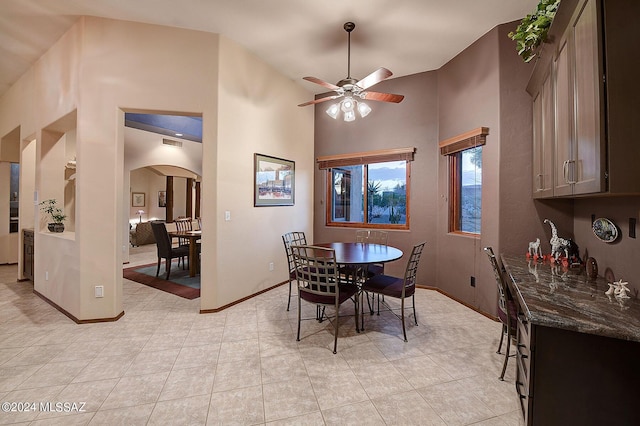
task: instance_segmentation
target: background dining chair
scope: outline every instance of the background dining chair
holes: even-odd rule
[[[170,274],[172,259],[188,256],[189,250],[187,246],[183,246],[173,247],[164,223],[159,221],[152,221],[151,225],[154,235],[156,241],[158,262],[156,274],[156,278],[159,274],[162,259],[165,259],[165,263],[166,275],[165,279],[168,281]]]
[[[388,232],[380,230],[356,230],[356,242],[363,242],[367,243],[384,245],[388,245]],[[384,263],[378,264],[371,264],[367,266],[367,277],[372,277],[373,275],[384,274]]]
[[[291,232],[285,233],[282,237],[287,258],[289,277],[288,275],[289,285],[289,295],[287,307],[288,312],[290,308],[290,302],[292,290],[292,282],[296,280],[295,263],[292,254],[291,245],[307,245],[306,237],[304,232],[295,231]]]
[[[365,281],[362,287],[363,294],[370,293],[377,295],[378,309],[378,316],[380,312],[380,296],[386,296],[399,299],[401,300],[400,315],[395,315],[401,318],[404,341],[407,341],[404,310],[405,310],[405,299],[411,296],[415,325],[418,326],[415,304],[415,292],[416,276],[419,263],[426,242],[414,246],[408,260],[403,278],[395,277],[382,274],[373,276]],[[397,309],[392,308],[383,299],[383,304],[392,312]],[[364,324],[364,312],[362,315],[362,321]],[[373,315],[373,309],[371,309],[371,315]]]
[[[174,222],[176,226],[177,231],[193,231],[193,220],[189,217],[187,218],[180,218],[175,220]],[[180,247],[184,246],[189,247],[190,242],[188,238],[178,238],[178,244]],[[196,242],[196,252],[197,256],[200,256],[201,248],[201,244],[198,242]],[[185,267],[184,258],[182,258],[183,263],[183,267]]]
[[[339,313],[340,305],[351,298],[354,303],[356,328],[358,332],[358,287],[341,282],[335,257],[335,251],[332,249],[307,245],[292,245],[291,249],[295,264],[295,269],[298,286],[298,318],[297,341],[300,341],[301,317],[301,301],[304,300],[317,306],[335,306],[334,346],[333,353],[337,353],[337,343],[339,328]],[[321,313],[324,317],[324,308]]]
[[[340,272],[345,278],[345,280],[354,282],[362,275],[366,278],[369,278],[374,275],[384,273],[384,264],[367,264],[365,274],[362,274],[363,271],[361,266],[353,265],[348,265],[340,267]],[[387,231],[373,230],[356,230],[355,238],[355,242],[360,243],[369,243],[374,244],[387,245],[388,235]]]
[[[501,334],[498,349],[496,353],[500,354],[505,333],[507,336],[507,340],[505,354],[502,371],[499,379],[504,381],[504,376],[510,355],[510,343],[512,339],[516,337],[516,332],[517,316],[516,305],[508,286],[504,278],[506,272],[502,266],[500,266],[491,246],[484,248],[493,269],[497,284],[499,297],[498,302],[498,316],[502,324]]]
[[[188,231],[192,230],[191,218],[186,218],[182,217],[174,220],[174,222],[177,231]],[[178,237],[178,246],[184,246],[188,247],[189,241],[188,239]],[[185,267],[184,258],[180,258],[182,259],[183,268]]]

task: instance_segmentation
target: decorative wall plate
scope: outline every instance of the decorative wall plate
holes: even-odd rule
[[[616,225],[610,220],[605,218],[597,218],[593,223],[592,228],[595,236],[600,240],[607,243],[611,243],[615,241],[618,237],[618,229]]]

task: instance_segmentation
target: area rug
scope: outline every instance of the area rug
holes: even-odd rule
[[[172,263],[170,278],[167,282],[164,278],[166,275],[164,261],[163,261],[160,268],[160,273],[158,277],[155,276],[157,268],[157,263],[139,266],[123,269],[123,277],[130,280],[182,297],[188,299],[195,299],[200,297],[200,276],[193,277],[189,277],[189,271],[177,266],[177,260]]]

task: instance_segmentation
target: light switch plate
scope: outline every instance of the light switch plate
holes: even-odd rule
[[[229,221],[231,220],[231,216],[230,211],[225,211],[225,221]]]

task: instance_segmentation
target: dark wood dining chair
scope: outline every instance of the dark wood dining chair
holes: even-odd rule
[[[507,336],[505,355],[502,370],[499,379],[504,381],[504,376],[510,355],[510,343],[512,339],[516,338],[517,316],[517,309],[516,304],[506,283],[504,276],[506,272],[499,263],[493,251],[492,247],[485,247],[484,250],[490,261],[495,276],[498,289],[498,316],[502,324],[501,334],[498,349],[496,353],[500,354],[504,337]]]
[[[291,246],[296,245],[307,245],[306,237],[304,232],[298,231],[292,231],[294,232],[289,232],[282,235],[282,239],[284,244],[285,252],[287,257],[288,269],[289,291],[289,295],[287,307],[287,311],[291,310],[290,309],[290,304],[292,292],[292,282],[296,280],[295,262],[292,253]]]
[[[319,306],[328,307],[333,306],[335,310],[334,325],[334,344],[333,353],[337,354],[337,342],[339,330],[340,306],[346,301],[350,299],[354,302],[356,329],[359,333],[358,322],[358,287],[341,282],[335,256],[335,250],[327,248],[307,245],[293,245],[291,249],[295,264],[295,269],[298,288],[298,318],[297,341],[300,341],[301,321],[301,301],[304,300],[309,303]],[[322,309],[322,316],[330,320],[332,318],[326,317],[324,309]],[[323,320],[316,315],[315,320]]]
[[[395,314],[402,321],[402,329],[405,343],[407,340],[405,321],[405,299],[411,296],[415,325],[418,326],[415,304],[415,288],[418,265],[426,243],[424,242],[414,246],[408,260],[403,278],[382,274],[373,276],[367,279],[362,286],[363,295],[370,293],[377,296],[377,310],[379,315],[380,311],[381,295],[383,298],[382,302],[388,310]],[[384,297],[401,299],[400,316],[394,312],[399,309],[392,307],[385,302]],[[364,311],[361,319],[364,325]],[[370,308],[371,316],[374,309]]]
[[[193,223],[192,218],[188,217],[186,218],[180,218],[175,220],[174,222],[176,226],[177,231],[193,231]],[[188,238],[178,238],[178,246],[184,246],[189,247],[190,242]],[[198,241],[196,244],[196,255],[199,256],[201,251],[201,245]],[[183,267],[185,267],[184,259],[182,257]]]
[[[188,256],[189,252],[188,246],[184,246],[172,247],[171,239],[168,234],[165,223],[158,221],[152,221],[151,225],[154,235],[156,241],[158,262],[156,274],[156,278],[159,274],[162,259],[165,259],[166,280],[169,279],[171,269],[172,259],[176,258],[180,259],[181,257]]]

